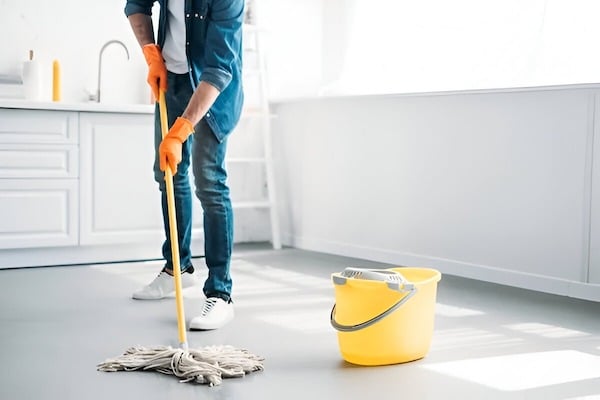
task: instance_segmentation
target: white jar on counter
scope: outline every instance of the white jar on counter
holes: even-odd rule
[[[34,58],[33,50],[29,50],[29,59],[23,63],[22,70],[22,76],[24,91],[25,99],[37,101],[41,100],[41,69],[39,64]]]

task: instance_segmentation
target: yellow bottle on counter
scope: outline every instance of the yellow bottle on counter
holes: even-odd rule
[[[52,100],[56,102],[61,100],[61,77],[60,64],[58,60],[53,60],[53,70],[52,93]]]

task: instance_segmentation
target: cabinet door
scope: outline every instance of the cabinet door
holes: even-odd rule
[[[153,116],[145,114],[82,113],[80,117],[80,161],[81,205],[80,240],[82,245],[143,242],[149,244],[155,243],[159,247],[164,237],[163,231],[159,191],[153,177]]]
[[[25,144],[4,144],[0,143],[0,179],[5,178],[77,178],[79,170],[78,163],[78,150],[77,145],[72,144],[68,145],[46,145],[23,143]]]
[[[77,245],[78,239],[78,181],[74,179],[31,179],[27,180],[5,179],[0,179],[0,249]]]
[[[77,136],[78,132],[77,127],[77,113],[68,111],[31,110],[19,109],[0,109],[0,143],[14,144],[19,143],[50,144],[72,144],[76,145],[78,140]]]

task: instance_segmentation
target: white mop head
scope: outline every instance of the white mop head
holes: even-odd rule
[[[98,365],[98,370],[107,372],[145,370],[152,370],[181,378],[181,382],[194,382],[211,386],[221,384],[223,378],[243,377],[247,373],[263,370],[263,358],[252,354],[245,350],[235,348],[231,346],[208,346],[203,348],[184,350],[167,346],[144,347],[140,346],[129,347],[123,355],[115,358],[109,359]]]

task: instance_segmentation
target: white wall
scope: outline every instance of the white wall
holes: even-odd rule
[[[52,61],[57,58],[61,63],[63,74],[63,101],[74,102],[87,100],[89,91],[96,91],[97,85],[98,55],[103,44],[112,39],[122,40],[127,46],[131,55],[131,60],[127,61],[123,50],[117,46],[111,46],[106,50],[103,63],[103,97],[106,102],[119,103],[148,103],[150,96],[145,80],[147,70],[140,50],[123,12],[125,0],[106,0],[99,2],[71,0],[41,1],[0,0],[0,36],[10,40],[10,45],[4,47],[0,55],[0,74],[19,75],[22,62],[27,59],[29,50],[33,49],[43,68],[44,100],[51,100]],[[271,98],[286,98],[298,96],[315,95],[320,88],[322,69],[322,48],[323,0],[256,0],[256,20],[264,29],[262,36],[269,70],[269,92]],[[0,97],[12,95],[15,91],[0,85]],[[248,91],[254,90],[249,84]]]
[[[300,248],[402,265],[435,267],[447,273],[578,297],[600,299],[600,288],[587,283],[600,284],[600,260],[596,250],[590,267],[590,227],[592,184],[592,147],[598,126],[594,124],[596,97],[600,91],[597,87],[590,89],[531,90],[478,93],[456,93],[377,97],[331,98],[276,103],[275,138],[285,243]],[[596,226],[591,249],[600,247]],[[596,221],[599,209],[594,205]]]
[[[255,0],[257,9],[257,24],[263,28],[262,36],[267,60],[269,97],[275,99],[279,99],[317,95],[321,85],[322,76],[323,26],[326,25],[323,19],[323,0]]]
[[[0,74],[20,75],[21,63],[27,59],[29,50],[34,50],[36,59],[41,63],[43,74],[43,95],[45,100],[51,100],[52,60],[57,59],[61,62],[62,73],[63,101],[70,102],[86,101],[88,97],[87,91],[95,91],[97,87],[98,56],[102,45],[109,40],[118,39],[125,43],[129,50],[131,58],[128,62],[124,50],[118,46],[112,46],[106,49],[103,61],[102,93],[106,102],[121,103],[149,103],[149,91],[145,82],[147,69],[141,52],[123,11],[125,2],[121,0],[106,0],[98,2],[71,0],[43,1],[0,0],[0,35],[6,43],[0,55]]]
[[[489,0],[484,2],[476,0],[431,0],[407,1],[371,0],[323,0],[324,18],[324,71],[323,92],[327,94],[377,94],[518,87],[598,82],[600,78],[600,53],[594,51],[600,31],[598,20],[600,5],[596,0]]]

